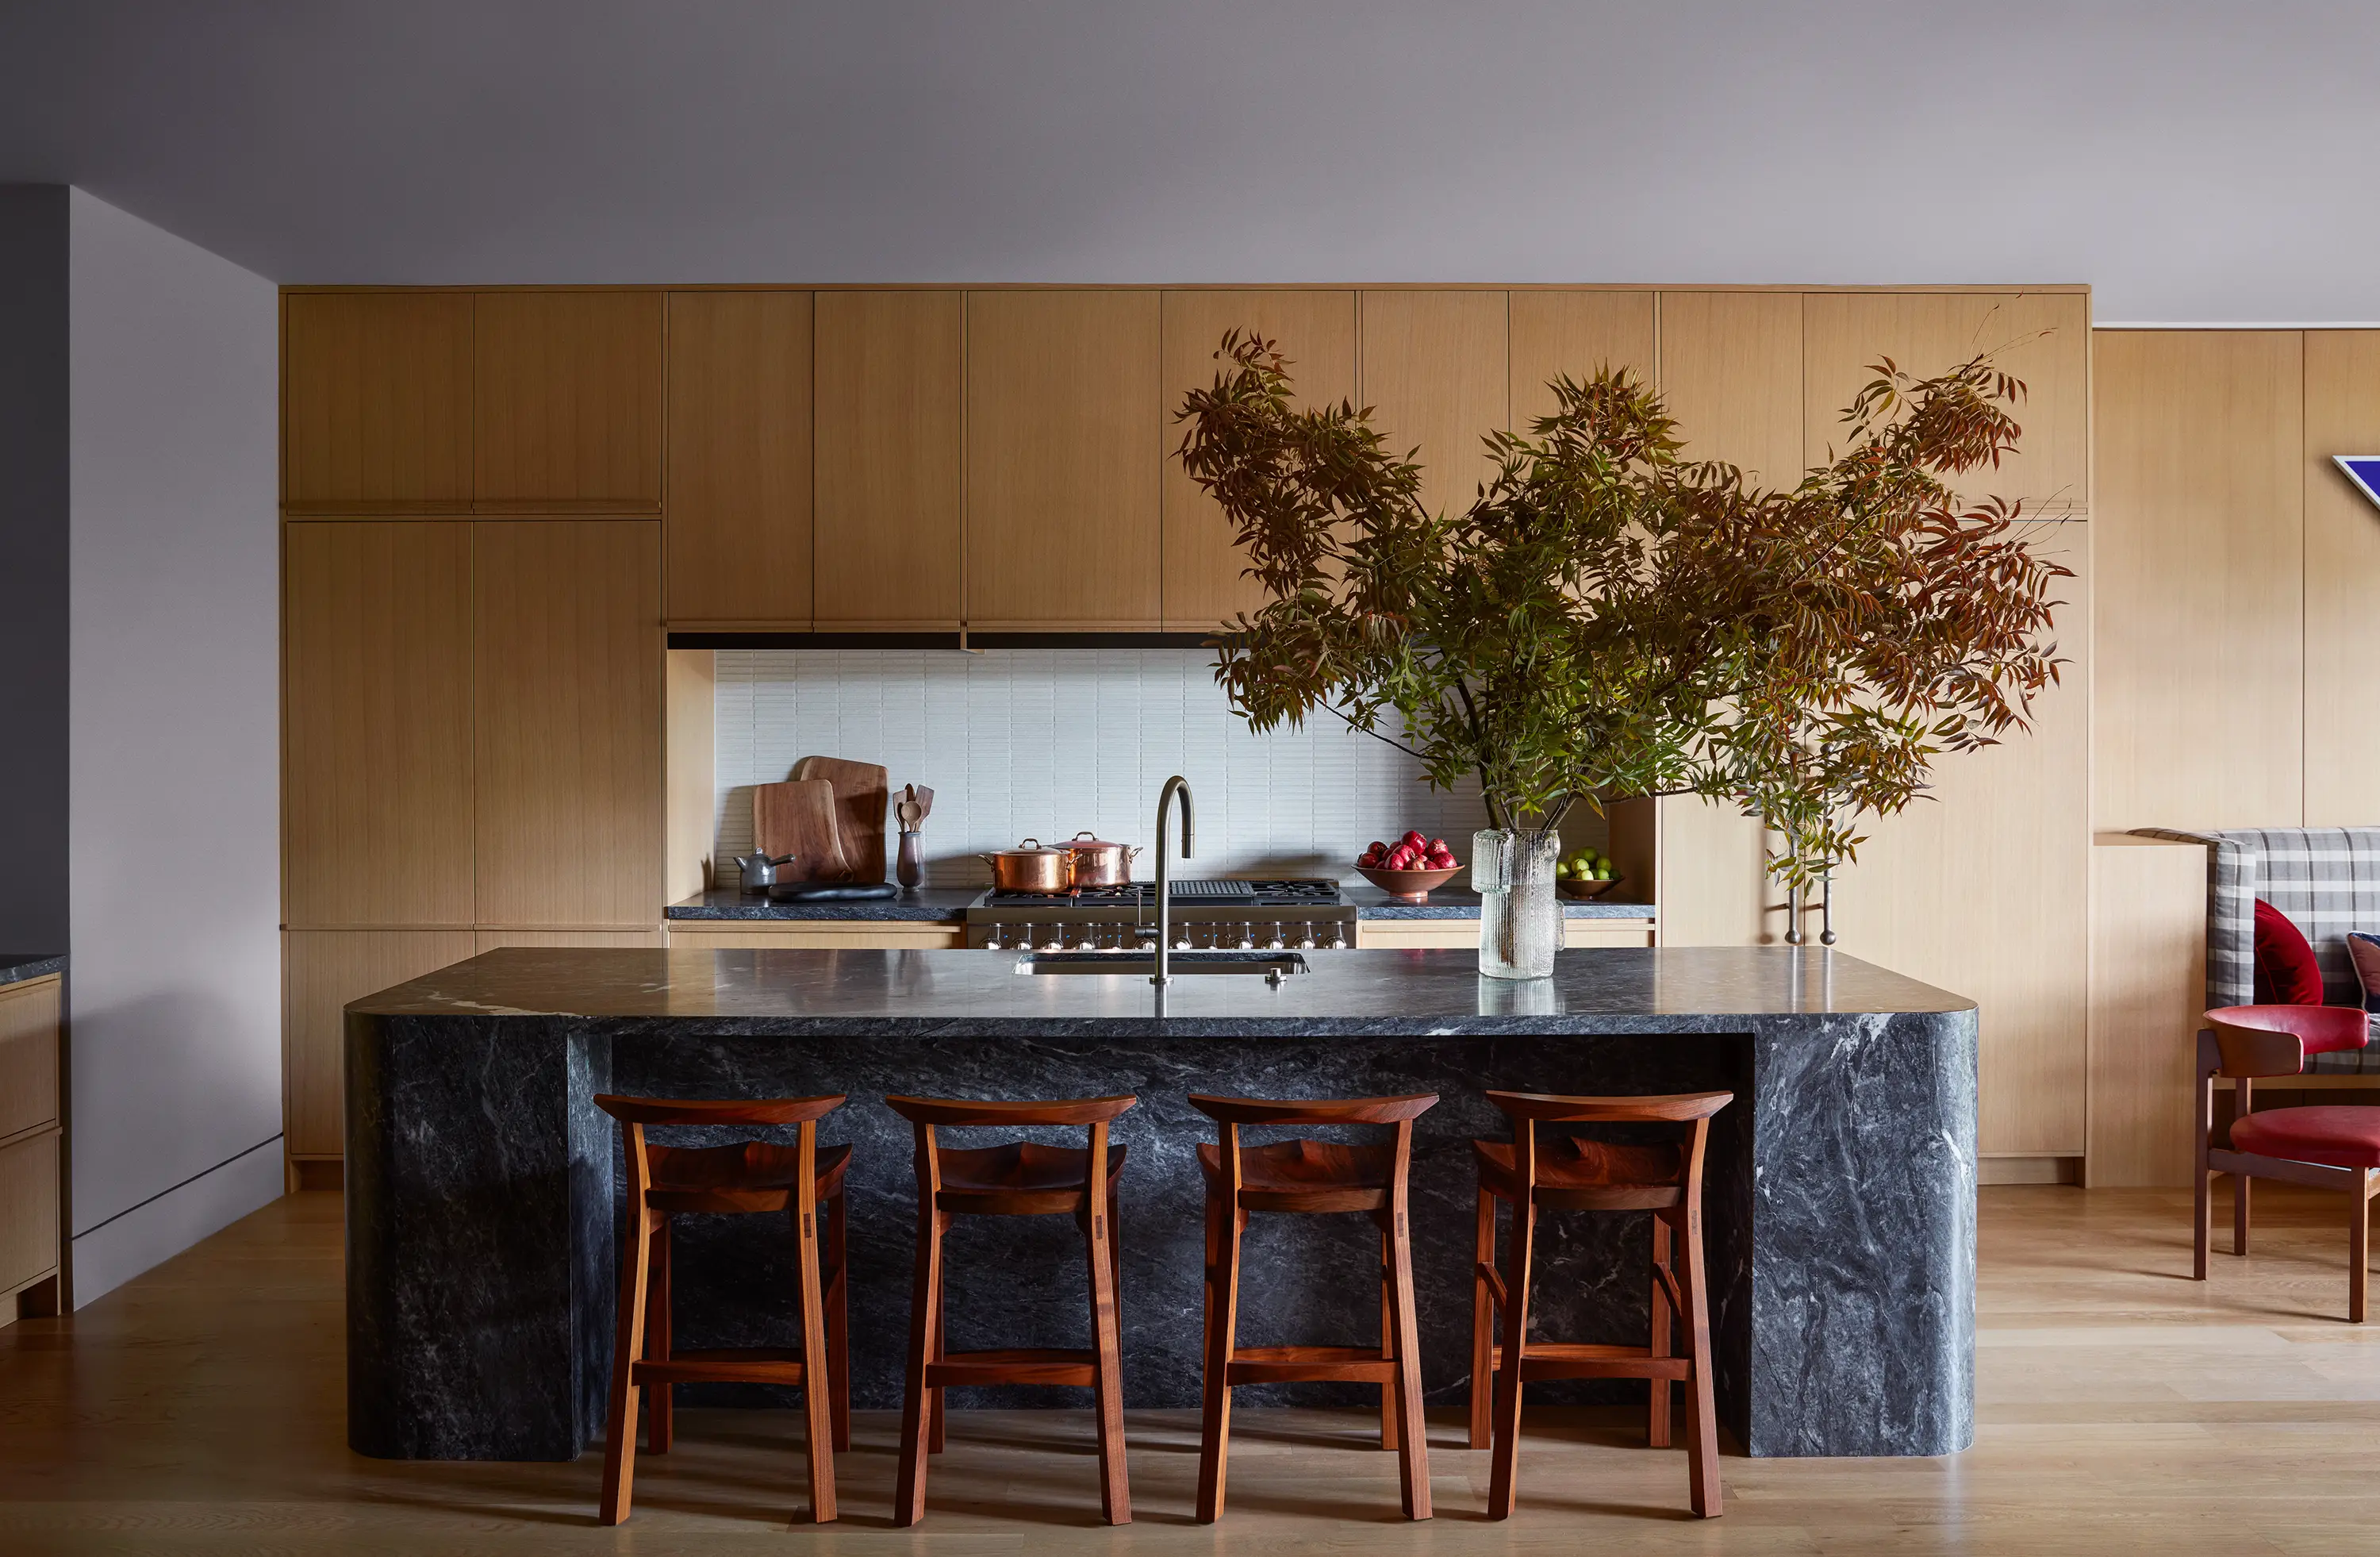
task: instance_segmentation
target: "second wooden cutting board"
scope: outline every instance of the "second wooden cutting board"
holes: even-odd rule
[[[795,780],[824,780],[832,785],[835,818],[843,856],[857,882],[885,881],[885,837],[889,787],[887,768],[880,765],[814,756],[802,758],[792,770]]]
[[[836,811],[837,797],[832,785],[820,778],[756,785],[752,790],[753,833],[756,848],[770,859],[794,855],[793,863],[780,868],[779,880],[837,881],[851,879],[852,868],[842,849]]]

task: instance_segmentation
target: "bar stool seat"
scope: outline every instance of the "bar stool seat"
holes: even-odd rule
[[[1395,1164],[1393,1147],[1296,1139],[1241,1149],[1240,1203],[1247,1209],[1288,1212],[1370,1211],[1387,1208]],[[1199,1165],[1210,1186],[1222,1178],[1222,1152],[1216,1143],[1199,1142],[1195,1149]]]
[[[1557,1137],[1542,1144],[1536,1165],[1535,1201],[1540,1208],[1572,1210],[1655,1210],[1678,1205],[1683,1194],[1686,1166],[1682,1150],[1670,1142],[1644,1145],[1598,1141],[1578,1137]],[[1519,1197],[1512,1143],[1476,1139],[1472,1143],[1481,1181],[1497,1198],[1511,1201]]]
[[[646,1204],[662,1211],[696,1213],[770,1212],[789,1210],[798,1186],[799,1149],[757,1140],[711,1148],[647,1147],[652,1179]],[[848,1143],[817,1149],[815,1169],[818,1198],[826,1199],[839,1194],[853,1151]]]
[[[940,1186],[935,1202],[941,1210],[965,1214],[1059,1214],[1075,1210],[1088,1186],[1091,1153],[1086,1150],[1055,1147],[1030,1140],[975,1149],[939,1148]],[[1111,1184],[1123,1168],[1129,1150],[1119,1144],[1109,1149],[1106,1170]]]

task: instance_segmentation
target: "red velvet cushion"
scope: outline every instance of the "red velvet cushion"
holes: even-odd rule
[[[2303,934],[2289,918],[2262,898],[2255,901],[2253,946],[2255,1003],[2259,1004],[2324,1004],[2324,984],[2313,949]]]
[[[2380,1167],[2380,1107],[2350,1106],[2294,1107],[2252,1113],[2232,1124],[2230,1137],[2234,1150],[2293,1161],[2355,1168]]]

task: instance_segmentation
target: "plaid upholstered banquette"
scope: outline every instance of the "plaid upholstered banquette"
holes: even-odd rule
[[[2344,939],[2352,931],[2380,931],[2380,828],[2250,829],[2199,833],[2157,829],[2133,829],[2137,834],[2207,845],[2205,1001],[2209,1009],[2253,1003],[2253,904],[2260,896],[2288,917],[2309,939],[2322,974],[2326,1004],[2360,1006],[2363,999]],[[2380,1072],[2380,1045],[2362,1051],[2317,1056],[2310,1069]]]

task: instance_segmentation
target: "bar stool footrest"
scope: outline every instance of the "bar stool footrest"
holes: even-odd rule
[[[1690,1376],[1691,1358],[1684,1356],[1655,1356],[1644,1346],[1572,1343],[1528,1343],[1522,1359],[1523,1381],[1569,1378],[1636,1378],[1683,1380]],[[1491,1362],[1491,1371],[1501,1371],[1500,1356]]]
[[[1021,1383],[1090,1386],[1096,1382],[1094,1352],[1084,1349],[1004,1348],[947,1355],[929,1362],[925,1369],[926,1387],[938,1388],[953,1385]]]
[[[1235,1348],[1225,1370],[1227,1384],[1305,1381],[1348,1381],[1389,1384],[1394,1381],[1399,1365],[1394,1358],[1381,1358],[1378,1347],[1287,1345]]]
[[[630,1364],[632,1381],[640,1384],[699,1382],[754,1382],[798,1386],[805,1381],[805,1363],[801,1351],[781,1348],[722,1348],[676,1351],[667,1359],[638,1359]]]

